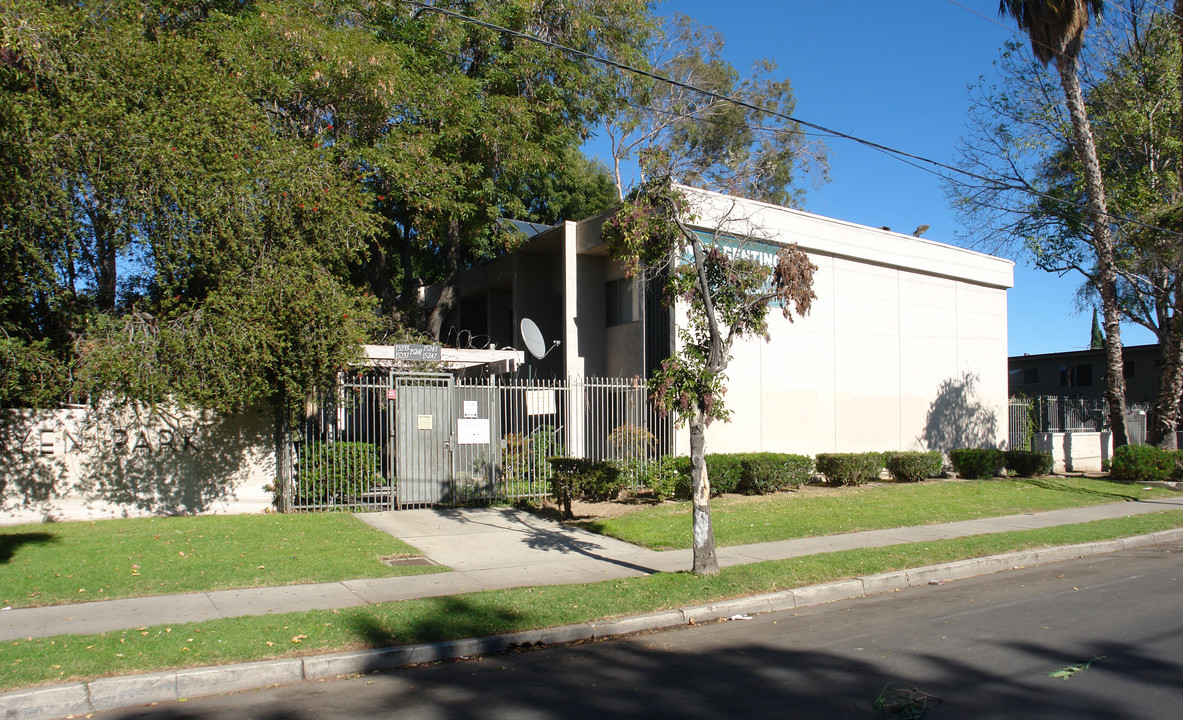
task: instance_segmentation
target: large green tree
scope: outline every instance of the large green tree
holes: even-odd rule
[[[53,404],[68,391],[79,399],[192,404],[224,410],[267,401],[275,414],[278,441],[283,445],[291,409],[357,356],[373,314],[369,301],[342,279],[376,222],[353,176],[336,159],[314,127],[291,133],[283,94],[261,95],[241,52],[267,22],[267,13],[243,4],[110,2],[99,8],[21,1],[4,13],[3,101],[6,111],[0,152],[14,157],[17,170],[5,183],[0,238],[6,284],[0,314],[6,352],[22,359],[3,368],[6,404]],[[29,393],[33,379],[67,379],[52,392]]]
[[[1115,243],[1098,154],[1079,79],[1078,62],[1085,32],[1093,15],[1100,16],[1104,0],[1000,0],[999,13],[1011,17],[1029,36],[1033,53],[1044,66],[1054,61],[1071,120],[1072,145],[1082,168],[1088,207],[1087,222],[1096,265],[1096,288],[1101,300],[1105,328],[1107,379],[1106,397],[1109,405],[1110,425],[1116,447],[1128,443],[1125,419],[1126,404],[1122,352]]]
[[[1149,434],[1151,442],[1162,443],[1171,440],[1178,408],[1179,290],[1178,234],[1154,229],[1170,222],[1171,208],[1178,191],[1179,160],[1177,79],[1179,60],[1178,45],[1172,25],[1163,14],[1154,15],[1141,0],[1128,0],[1126,7],[1101,26],[1087,58],[1085,101],[1095,136],[1107,200],[1114,219],[1112,230],[1118,306],[1126,318],[1155,332],[1163,352],[1161,381]],[[1076,272],[1086,279],[1080,297],[1083,305],[1092,305],[1099,296],[1100,278],[1089,218],[1085,173],[1074,143],[1070,116],[1065,112],[1054,82],[1039,62],[1029,62],[1016,46],[1009,46],[1000,61],[998,85],[978,89],[970,135],[963,141],[964,161],[978,174],[992,180],[978,185],[956,184],[952,193],[979,243],[1010,237],[1021,239],[1024,250],[1037,266],[1052,273]]]
[[[595,184],[591,168],[571,166],[572,144],[620,102],[619,75],[604,66],[545,44],[552,43],[592,55],[630,60],[650,26],[648,4],[627,0],[605,0],[595,3],[472,0],[467,2],[377,5],[362,13],[364,26],[399,55],[402,86],[386,98],[386,120],[371,133],[344,132],[337,139],[386,221],[374,239],[362,271],[386,306],[410,309],[419,282],[442,282],[442,293],[422,321],[427,333],[438,338],[456,299],[456,281],[464,267],[507,250],[519,238],[499,220],[523,217],[544,207],[581,213],[588,204],[544,195],[564,192],[581,169],[590,190]]]

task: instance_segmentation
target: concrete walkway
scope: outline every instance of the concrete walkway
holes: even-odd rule
[[[359,514],[359,519],[418,548],[431,560],[452,570],[446,573],[161,596],[0,611],[0,641],[74,633],[93,633],[155,625],[307,610],[344,608],[383,602],[515,587],[594,582],[608,579],[687,570],[691,562],[690,550],[654,551],[543,519],[508,507],[445,510],[420,510]],[[1183,508],[1183,497],[1137,502],[1126,502],[1048,512],[718,548],[719,564],[727,566],[828,552],[1055,526]]]

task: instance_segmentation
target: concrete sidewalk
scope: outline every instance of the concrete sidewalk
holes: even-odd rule
[[[581,583],[690,569],[690,550],[652,551],[506,507],[444,510],[419,510],[358,514],[361,520],[417,547],[429,559],[452,570],[448,573],[172,595],[0,611],[0,641],[68,634],[93,633],[155,625],[319,609],[336,609],[384,602],[517,587]],[[1038,513],[718,548],[719,564],[727,566],[829,552],[1055,526],[1183,508],[1183,497],[1127,502]]]

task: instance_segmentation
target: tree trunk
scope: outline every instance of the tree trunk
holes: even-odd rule
[[[460,224],[458,219],[451,219],[448,224],[445,254],[445,273],[441,287],[441,293],[437,303],[429,315],[426,330],[429,335],[437,340],[441,339],[442,324],[455,306],[457,301],[457,288],[459,275],[460,243]]]
[[[114,226],[105,212],[100,208],[90,213],[95,245],[96,297],[96,305],[100,311],[111,312],[115,310],[117,295],[117,250]]]
[[[1176,274],[1174,291],[1172,295],[1174,313],[1159,340],[1162,354],[1162,365],[1160,370],[1159,385],[1147,438],[1148,443],[1169,450],[1177,449],[1177,434],[1181,396],[1183,396],[1183,286]],[[1180,142],[1181,163],[1183,160],[1183,57],[1177,84],[1181,107],[1177,111],[1177,135]],[[1175,28],[1178,41],[1183,48],[1183,0],[1176,0],[1174,7]],[[1176,190],[1176,202],[1183,200],[1183,172],[1178,172],[1180,185]]]
[[[290,426],[287,397],[285,392],[278,390],[272,398],[274,424],[275,462],[275,489],[277,509],[281,512],[288,512],[291,508],[292,495]]]
[[[1162,360],[1159,377],[1159,385],[1147,432],[1146,443],[1170,450],[1177,449],[1177,433],[1180,399],[1183,394],[1183,337],[1183,314],[1177,310],[1159,338]],[[1174,293],[1175,306],[1179,308],[1183,299],[1183,290]]]
[[[690,449],[693,511],[692,512],[692,531],[693,553],[692,572],[697,576],[717,575],[719,571],[710,508],[710,485],[705,460],[705,417],[700,409],[690,421]]]
[[[1110,425],[1115,449],[1129,442],[1125,419],[1126,405],[1120,322],[1121,314],[1118,298],[1114,247],[1100,165],[1077,74],[1076,58],[1069,54],[1059,54],[1056,62],[1070,115],[1077,154],[1083,168],[1089,207],[1092,243],[1097,259],[1097,289],[1102,301],[1102,311],[1104,320],[1107,379],[1106,397],[1109,405]]]

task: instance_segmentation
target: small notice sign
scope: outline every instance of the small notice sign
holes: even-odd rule
[[[544,415],[556,413],[555,391],[548,389],[540,390],[528,390],[526,393],[526,403],[528,415]]]
[[[464,418],[476,418],[478,413],[478,401],[463,401],[463,414]]]
[[[459,445],[488,445],[490,436],[490,423],[489,419],[458,419],[457,440]]]
[[[388,388],[387,391],[387,400],[396,400],[397,394],[397,390],[394,388]]]
[[[417,428],[420,430],[433,430],[433,415],[417,415]]]

